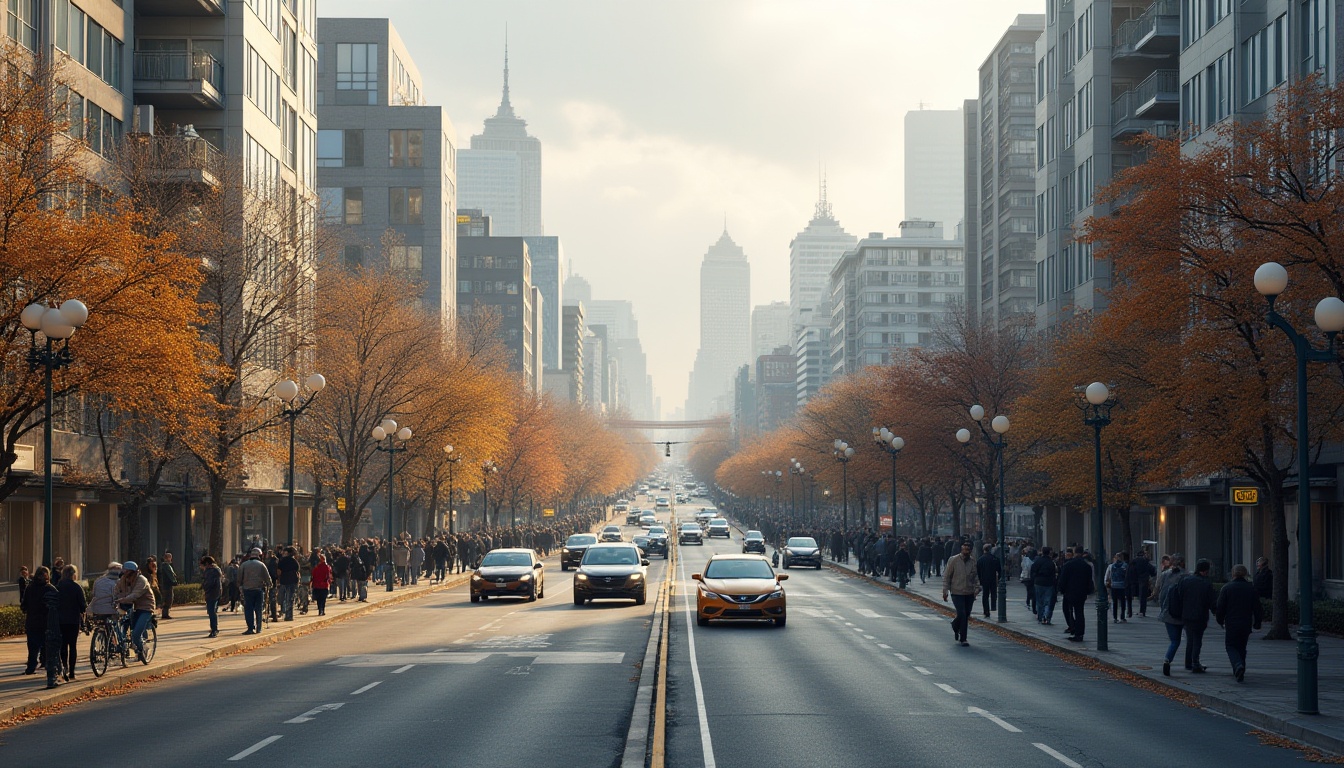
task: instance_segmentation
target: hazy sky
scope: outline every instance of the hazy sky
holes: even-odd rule
[[[726,224],[752,264],[752,305],[788,299],[788,244],[810,219],[817,196],[818,165],[825,164],[835,214],[850,234],[895,233],[902,216],[902,123],[905,112],[919,108],[954,109],[976,93],[978,67],[1018,13],[1044,13],[1044,0],[474,0],[320,0],[321,16],[384,16],[391,19],[423,74],[428,103],[445,106],[464,148],[500,100],[504,30],[508,25],[512,102],[543,145],[543,211],[546,234],[559,236],[573,270],[591,280],[595,298],[630,298],[635,304],[650,371],[665,414],[684,404],[688,376],[698,344],[698,277],[700,260]]]

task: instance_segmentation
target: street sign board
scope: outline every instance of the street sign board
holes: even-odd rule
[[[555,510],[552,508],[543,508],[543,517],[555,517]]]
[[[1233,487],[1230,489],[1231,499],[1232,506],[1255,506],[1259,504],[1258,491],[1258,487]]]
[[[892,527],[892,517],[889,515],[883,515],[879,517],[880,529],[890,530]]]
[[[336,501],[338,510],[343,511],[346,509],[346,499],[343,497],[338,497]]]

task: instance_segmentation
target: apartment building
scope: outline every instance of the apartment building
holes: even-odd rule
[[[539,393],[544,389],[540,324],[543,298],[531,281],[531,262],[526,242],[520,237],[463,237],[458,239],[458,274],[457,297],[458,311],[464,315],[485,309],[497,310],[501,322],[500,333],[511,354],[510,368],[519,374],[529,391]]]

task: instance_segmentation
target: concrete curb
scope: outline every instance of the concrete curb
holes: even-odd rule
[[[970,619],[973,624],[1000,631],[1022,639],[1043,643],[1063,655],[1099,665],[1110,671],[1140,678],[1173,693],[1193,698],[1203,708],[1246,723],[1254,727],[1274,732],[1311,747],[1335,754],[1344,755],[1344,740],[1312,728],[1309,719],[1288,719],[1266,713],[1217,696],[1193,691],[1171,683],[1160,677],[1149,676],[1107,660],[1103,657],[1070,648],[996,622],[987,622],[973,615]],[[836,572],[869,581],[909,600],[950,614],[951,610],[945,605],[919,594],[895,588],[887,583],[827,561],[826,567]]]
[[[188,651],[180,657],[163,663],[129,666],[125,669],[109,670],[102,678],[93,678],[85,669],[83,682],[67,683],[55,689],[38,688],[28,697],[9,705],[0,705],[0,728],[12,725],[11,721],[35,710],[71,702],[92,693],[173,674],[225,657],[298,637],[349,619],[364,616],[375,611],[459,586],[469,581],[471,573],[463,573],[426,589],[409,592],[394,593],[393,597],[356,607],[337,615],[331,615],[261,635],[249,636],[219,646]],[[38,681],[41,675],[34,675],[34,681]]]

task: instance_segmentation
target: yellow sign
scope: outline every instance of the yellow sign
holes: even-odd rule
[[[1241,506],[1254,506],[1259,504],[1258,493],[1259,489],[1254,487],[1234,487],[1231,489],[1232,505]]]
[[[543,508],[543,517],[555,517],[555,510],[552,508]]]
[[[471,223],[471,216],[467,215],[457,215],[457,223],[460,224]]]
[[[336,501],[337,501],[337,509],[343,512],[346,508],[346,499],[343,497],[338,497]]]

